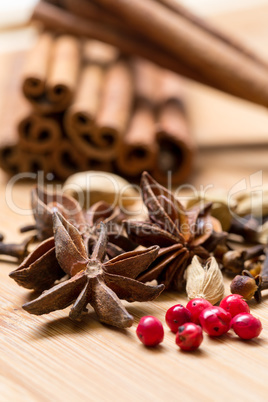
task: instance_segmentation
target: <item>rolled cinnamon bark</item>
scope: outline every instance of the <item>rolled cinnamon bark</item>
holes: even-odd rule
[[[154,110],[154,104],[156,100],[156,94],[159,75],[160,72],[158,67],[147,61],[139,59],[133,62],[134,71],[136,98],[136,105],[127,130],[122,139],[120,149],[117,160],[117,166],[121,172],[129,176],[139,176],[145,170],[152,170],[156,163],[157,151],[158,151],[155,139],[156,118]]]
[[[52,152],[58,145],[60,141],[62,135],[60,125],[56,117],[51,118],[38,115],[34,113],[31,113],[19,121],[18,127],[19,141],[19,146],[23,151],[35,153],[39,154],[43,154],[48,152]]]
[[[7,174],[12,175],[19,173],[21,169],[20,167],[21,165],[21,161],[19,151],[17,144],[17,140],[13,141],[9,139],[8,140],[1,138],[0,139],[0,168],[2,168]]]
[[[68,35],[62,35],[53,40],[51,35],[43,34],[38,44],[29,54],[26,64],[24,76],[23,91],[26,97],[31,103],[35,111],[42,114],[49,114],[62,112],[68,107],[73,97],[77,82],[81,58],[80,43],[76,38]],[[38,89],[36,95],[30,95],[30,87],[34,87],[36,81]]]
[[[54,171],[58,179],[64,180],[71,175],[77,172],[85,170],[86,162],[85,158],[81,154],[73,145],[69,140],[66,139],[61,141],[59,145],[52,154],[51,159]]]
[[[95,144],[94,153],[92,156],[101,160],[111,160],[116,158],[122,137],[126,129],[130,119],[132,107],[134,91],[134,87],[133,76],[130,64],[127,60],[120,59],[108,68],[104,79],[102,96],[98,113],[96,119],[97,133],[95,137]]]
[[[201,74],[191,71],[188,66],[185,66],[183,61],[178,61],[166,51],[157,47],[150,41],[144,38],[142,40],[123,33],[118,29],[111,27],[107,24],[103,25],[91,20],[73,15],[56,6],[40,1],[35,8],[32,17],[33,21],[41,21],[46,27],[55,31],[63,31],[76,36],[93,38],[110,44],[117,47],[126,54],[137,55],[146,58],[163,67],[169,69],[187,77],[208,84],[208,83]]]
[[[80,42],[74,37],[67,35],[62,35],[55,40],[52,52],[52,58],[50,70],[47,79],[47,96],[50,102],[54,104],[61,104],[63,108],[69,105],[73,97],[78,78],[81,56]]]
[[[20,171],[21,160],[17,144],[18,142],[18,137],[16,128],[17,112],[24,108],[26,102],[21,103],[21,98],[19,89],[21,85],[21,74],[24,62],[25,53],[21,52],[14,53],[10,52],[5,55],[1,56],[0,71],[0,91],[1,95],[0,100],[0,119],[1,123],[0,140],[0,166],[7,174],[11,175],[19,173]]]
[[[48,71],[53,39],[52,35],[48,33],[42,33],[39,38],[34,48],[30,51],[25,64],[24,68],[22,89],[24,94],[27,99],[32,100],[39,97],[43,96],[45,92],[45,87]]]
[[[133,30],[131,29],[121,21],[117,18],[110,14],[105,12],[102,7],[91,1],[85,0],[59,0],[61,1],[55,0],[44,0],[47,2],[55,5],[75,15],[80,17],[89,19],[102,24],[107,25],[107,24],[112,28],[116,29],[120,27],[120,30],[124,33],[133,34]]]
[[[78,149],[84,154],[88,156],[92,156],[92,142],[94,145],[94,138],[96,130],[95,123],[96,116],[99,106],[104,77],[104,71],[107,65],[114,61],[117,56],[117,50],[110,46],[100,42],[94,41],[88,41],[85,45],[83,55],[84,62],[78,87],[74,101],[65,114],[64,123],[66,131],[69,137]]]
[[[199,75],[201,82],[203,77],[212,86],[234,95],[261,105],[268,106],[268,82],[267,69],[260,64],[249,58],[242,53],[207,32],[178,14],[154,0],[134,0],[136,1],[119,0],[112,2],[109,0],[96,0],[97,3],[124,20],[128,24],[139,33],[141,33],[149,40],[156,45],[164,49],[178,61],[180,61],[192,71]]]
[[[51,154],[35,154],[30,152],[26,152],[22,150],[19,150],[20,166],[20,173],[35,173],[42,172],[45,176],[52,173],[52,165]]]
[[[229,36],[228,33],[219,30],[216,26],[195,14],[181,4],[176,0],[156,0],[169,8],[205,31],[228,45],[232,47],[239,52],[243,53],[247,57],[262,65],[266,68],[268,68],[268,64],[266,60],[262,59],[259,55],[255,53],[233,37]]]
[[[171,176],[172,184],[178,184],[184,182],[192,171],[195,149],[194,143],[191,136],[189,124],[185,110],[183,90],[183,82],[181,78],[172,72],[167,71],[163,71],[160,77],[158,89],[159,101],[156,134],[156,140],[158,144],[158,153],[156,166],[152,171],[153,175],[160,183],[167,184],[169,177],[169,173]]]

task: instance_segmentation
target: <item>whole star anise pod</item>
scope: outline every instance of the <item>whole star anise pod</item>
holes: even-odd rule
[[[17,282],[21,286],[28,289],[32,289],[38,291],[43,291],[54,285],[55,281],[61,279],[66,275],[59,265],[56,258],[54,237],[51,237],[40,244],[35,250],[30,253],[16,270],[10,272],[9,276]]]
[[[98,234],[98,226],[100,222],[106,223],[108,242],[106,251],[109,258],[113,258],[121,253],[134,250],[138,245],[132,242],[126,234],[122,225],[122,220],[126,218],[125,214],[122,213],[121,209],[117,206],[114,207],[104,201],[99,201],[91,206],[89,210],[85,213],[85,217],[87,224],[88,232],[83,234],[83,235],[88,253],[92,252],[93,248],[96,243]]]
[[[158,247],[154,246],[148,249],[124,253],[111,260],[104,262],[106,253],[107,235],[105,224],[101,224],[99,237],[91,256],[87,255],[83,240],[78,230],[59,213],[53,212],[53,220],[56,254],[57,259],[63,271],[72,277],[42,293],[40,297],[23,305],[24,309],[30,313],[38,315],[46,314],[56,310],[63,309],[72,304],[69,316],[74,319],[80,319],[83,312],[85,312],[89,303],[93,307],[101,322],[121,328],[132,326],[133,318],[127,311],[120,300],[121,298],[130,302],[137,301],[147,301],[155,299],[164,289],[164,285],[149,286],[135,280],[154,260],[158,253]]]
[[[141,273],[137,279],[142,282],[146,282],[155,279],[164,284],[167,288],[174,287],[180,290],[183,279],[183,273],[195,254],[203,259],[207,259],[213,250],[204,248],[204,244],[210,245],[208,239],[211,238],[211,243],[216,247],[218,242],[222,241],[222,236],[215,236],[214,231],[220,228],[219,222],[210,216],[211,204],[207,204],[203,207],[198,205],[186,210],[183,206],[174,196],[171,192],[159,184],[146,172],[142,173],[141,186],[143,200],[148,210],[149,220],[145,222],[125,221],[126,230],[130,238],[136,243],[147,247],[155,244],[160,246],[160,250],[157,258],[150,266],[146,272]]]
[[[53,236],[53,232],[52,213],[55,208],[71,223],[79,230],[82,235],[86,245],[90,252],[96,240],[96,227],[101,220],[108,225],[108,237],[109,241],[107,247],[107,254],[111,259],[125,251],[130,251],[137,247],[123,232],[123,228],[120,224],[125,216],[122,213],[119,207],[114,207],[103,201],[93,204],[91,208],[86,212],[84,212],[78,202],[72,197],[66,195],[59,191],[48,193],[44,188],[36,187],[31,191],[31,204],[36,224],[23,227],[20,231],[25,232],[31,230],[36,230],[36,236],[37,240],[42,241]]]
[[[34,187],[31,193],[31,205],[35,221],[35,225],[28,225],[20,229],[24,232],[32,230],[36,230],[36,234],[37,240],[42,241],[53,236],[53,232],[52,213],[54,208],[56,207],[66,219],[71,220],[75,225],[83,230],[83,226],[86,224],[83,212],[79,204],[75,199],[60,192],[55,192],[49,193],[44,188],[38,187]]]

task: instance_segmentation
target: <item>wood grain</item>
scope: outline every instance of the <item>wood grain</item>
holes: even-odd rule
[[[268,298],[260,305],[250,302],[252,313],[261,319],[264,329],[260,338],[249,342],[241,341],[232,333],[217,339],[210,339],[206,334],[201,349],[193,353],[184,353],[179,351],[175,344],[174,337],[165,324],[165,338],[163,344],[155,349],[149,349],[140,344],[134,331],[140,318],[144,315],[156,315],[163,323],[166,310],[174,304],[187,302],[185,295],[167,291],[152,303],[125,303],[129,311],[135,318],[134,326],[127,330],[114,329],[100,324],[93,312],[80,323],[73,323],[68,317],[68,309],[39,317],[30,315],[21,309],[22,304],[33,297],[32,293],[18,286],[8,277],[8,273],[14,268],[14,264],[6,262],[2,256],[0,267],[0,372],[1,379],[0,392],[0,401],[112,401],[146,401],[150,400],[159,401],[171,400],[176,401],[222,401],[227,399],[249,401],[265,401],[267,393],[266,375],[268,340]],[[6,177],[0,175],[0,229],[6,236],[7,240],[19,240],[18,227],[32,221],[31,216],[23,216],[5,202],[5,191],[7,187]],[[25,211],[29,206],[31,184],[19,183],[14,188],[12,197],[17,208],[21,208]],[[225,172],[224,182],[218,182],[218,186],[230,186],[233,182],[233,176]],[[227,295],[230,279],[225,278]],[[209,179],[208,170],[203,177]]]

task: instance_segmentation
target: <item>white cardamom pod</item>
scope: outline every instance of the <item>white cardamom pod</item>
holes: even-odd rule
[[[224,288],[223,277],[221,271],[215,258],[213,257],[209,258],[206,262],[205,266],[202,266],[197,256],[194,256],[191,263],[188,267],[185,273],[186,283],[186,289],[187,295],[189,299],[199,298],[203,298],[207,300],[214,305],[224,297]]]

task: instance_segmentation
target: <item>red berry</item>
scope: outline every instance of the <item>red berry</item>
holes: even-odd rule
[[[164,337],[164,331],[163,326],[160,320],[153,316],[145,316],[141,318],[141,319],[136,330],[137,335],[138,337],[144,345],[149,346],[155,346],[162,342]]]
[[[231,326],[235,332],[240,338],[245,339],[251,339],[257,337],[258,337],[262,330],[262,325],[259,319],[256,318],[250,314],[246,313],[242,313],[237,315],[233,318],[231,322]]]
[[[230,323],[232,318],[230,313],[226,312],[223,308],[215,306],[203,310],[199,317],[201,325],[203,329],[208,335],[213,336],[219,336],[225,333],[227,333],[230,328]]]
[[[241,295],[235,294],[231,294],[227,296],[221,301],[220,306],[222,308],[231,314],[232,317],[234,317],[238,314],[243,313],[250,313],[250,310],[248,305]]]
[[[176,344],[183,350],[187,351],[191,351],[196,349],[199,347],[203,340],[203,334],[202,330],[200,326],[193,323],[185,323],[185,324],[179,327],[176,336]]]
[[[167,310],[165,318],[167,324],[171,330],[171,331],[175,333],[177,332],[179,327],[185,323],[190,322],[191,322],[191,312],[181,304],[179,304],[173,306]]]
[[[196,298],[194,299],[189,301],[186,307],[191,313],[192,315],[192,322],[194,322],[196,324],[200,324],[199,317],[200,313],[205,309],[209,307],[212,307],[212,304],[206,300],[202,298]]]

